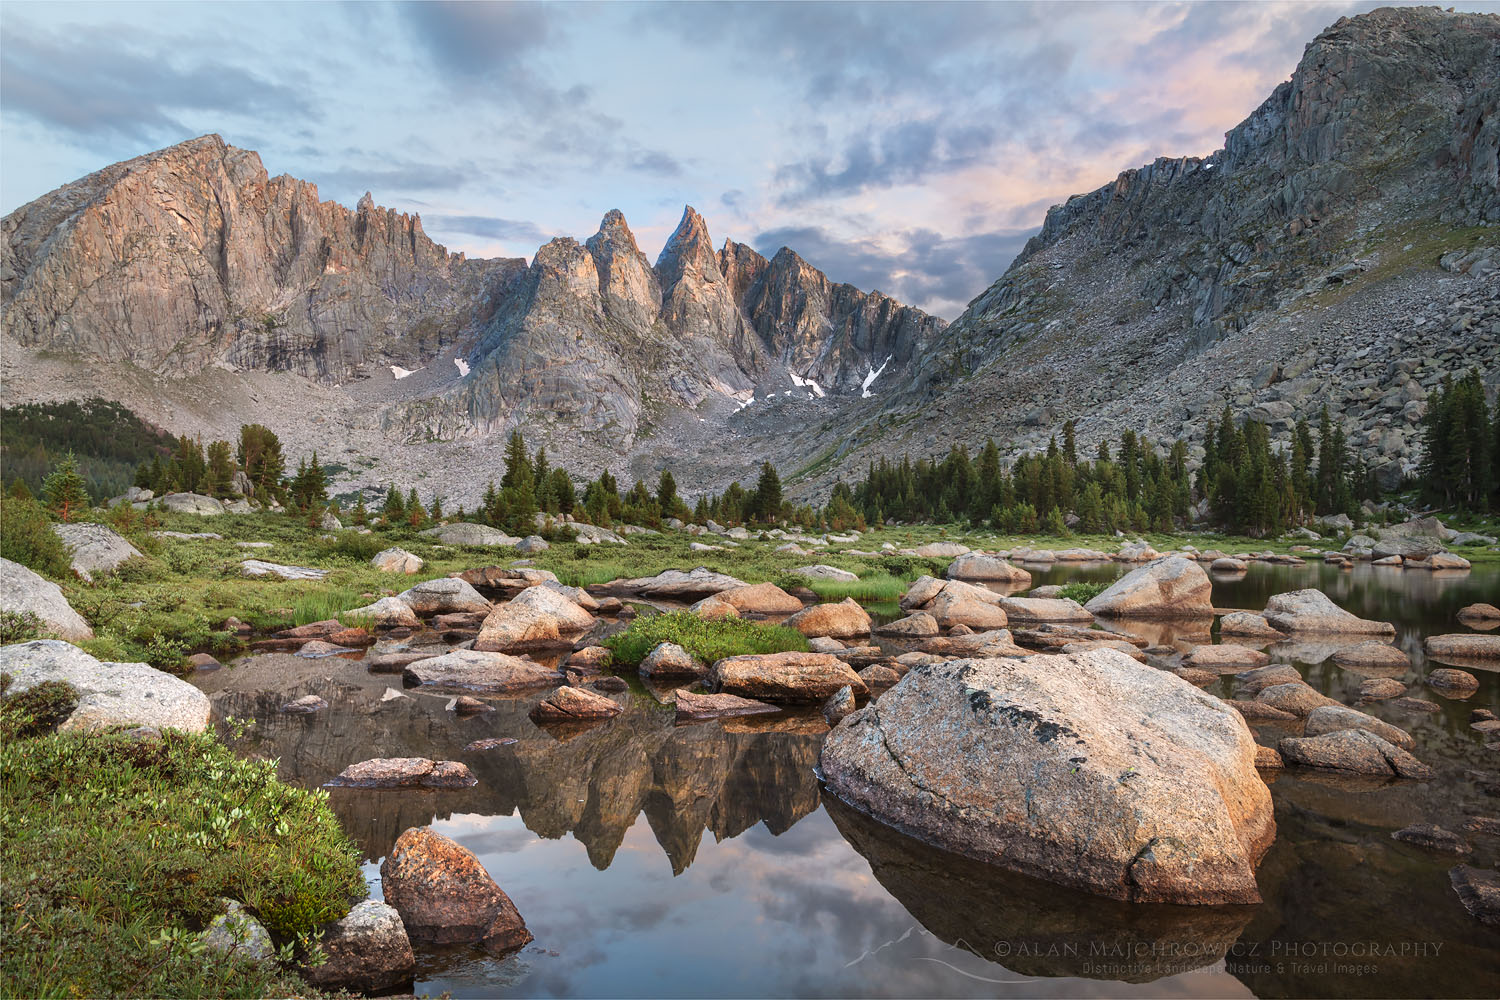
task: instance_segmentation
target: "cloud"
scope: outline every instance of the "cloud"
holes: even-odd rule
[[[318,171],[316,177],[308,178],[316,181],[322,189],[331,189],[337,193],[357,196],[366,190],[379,196],[383,192],[429,191],[454,190],[462,187],[476,175],[472,169],[459,165],[385,159],[379,167],[346,166],[330,171]]]
[[[783,246],[790,248],[835,281],[845,282],[866,290],[877,289],[899,300],[952,320],[970,300],[1000,275],[1036,230],[990,232],[950,237],[928,229],[903,230],[885,239],[839,237],[818,226],[776,228],[759,233],[751,242],[757,251],[770,258]]]
[[[462,215],[432,215],[424,219],[424,227],[430,232],[444,232],[459,233],[496,241],[528,243],[539,246],[549,241],[553,236],[531,222],[488,216]]]
[[[149,143],[180,139],[194,130],[180,118],[184,111],[205,115],[294,116],[305,121],[319,119],[320,111],[298,89],[222,59],[197,59],[176,54],[184,49],[119,25],[70,29],[66,38],[10,23],[0,55],[0,90],[4,96],[4,109],[97,147],[121,140]]]
[[[773,181],[785,188],[777,200],[784,206],[795,206],[808,201],[910,183],[920,183],[926,178],[975,165],[993,148],[997,137],[993,128],[980,124],[946,127],[934,119],[901,122],[872,137],[868,132],[850,139],[837,163],[825,157],[815,157],[777,167]]]

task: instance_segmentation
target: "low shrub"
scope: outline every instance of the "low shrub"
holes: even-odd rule
[[[794,629],[733,618],[708,620],[686,611],[638,617],[627,630],[605,639],[603,643],[611,652],[614,664],[636,667],[658,643],[669,642],[679,645],[701,661],[710,664],[719,659],[736,655],[759,654],[808,649],[807,639]]]
[[[25,566],[42,575],[64,579],[72,577],[71,560],[61,540],[52,529],[52,520],[43,507],[34,499],[28,496],[7,496],[0,498],[0,556]]]
[[[315,928],[346,913],[366,892],[356,850],[327,805],[326,792],[295,789],[277,781],[274,762],[240,760],[214,736],[164,732],[159,741],[137,742],[120,733],[60,734],[0,742],[0,787],[6,807],[0,810],[0,840],[6,844],[6,877],[0,881],[0,925],[5,936],[0,972],[7,996],[237,996],[306,995],[306,985],[276,962],[260,964],[204,950],[196,934],[218,913],[220,896],[239,900],[285,945],[280,957],[289,961],[296,943],[309,944]]]
[[[5,645],[29,641],[33,639],[44,637],[47,631],[41,619],[32,611],[0,611],[0,645]]]
[[[1080,604],[1085,604],[1108,588],[1111,584],[1104,582],[1085,582],[1081,581],[1064,585],[1059,593],[1061,597],[1073,600]]]
[[[78,691],[70,684],[58,681],[45,681],[19,693],[6,695],[0,699],[0,740],[26,739],[51,732],[74,711],[78,703]],[[3,687],[8,693],[11,678],[7,673]]]

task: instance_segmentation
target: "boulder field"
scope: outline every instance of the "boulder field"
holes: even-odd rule
[[[1276,835],[1270,793],[1256,770],[1256,744],[1243,718],[1229,705],[1168,673],[1143,666],[1116,650],[1102,649],[1067,655],[1040,654],[1022,659],[962,660],[917,665],[898,685],[833,729],[821,753],[821,768],[830,791],[860,811],[918,838],[962,855],[1103,896],[1138,902],[1207,904],[1259,902],[1254,868]]]

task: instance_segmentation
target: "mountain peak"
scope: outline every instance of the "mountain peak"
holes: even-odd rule
[[[685,275],[695,274],[710,282],[723,278],[704,218],[691,205],[687,205],[678,226],[664,246],[656,264],[656,270],[664,288],[673,285]]]

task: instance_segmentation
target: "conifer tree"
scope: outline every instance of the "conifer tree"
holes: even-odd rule
[[[47,476],[42,485],[43,498],[46,508],[67,524],[89,508],[90,502],[85,481],[77,470],[76,461],[72,452],[68,452],[59,462],[51,474]]]

